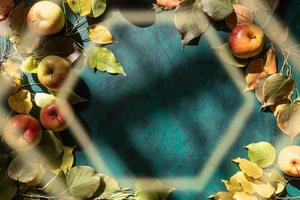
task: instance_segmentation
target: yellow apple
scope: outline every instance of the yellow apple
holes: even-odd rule
[[[30,8],[30,9],[27,15],[27,24],[31,31],[32,31],[39,35],[46,36],[51,35],[57,33],[61,31],[65,24],[65,17],[63,11],[61,7],[55,3],[50,1],[40,1],[36,3]]]
[[[46,87],[51,90],[58,90],[60,87],[71,73],[71,68],[70,63],[63,58],[58,56],[48,56],[43,59],[42,60],[38,66],[37,75],[40,82],[40,83]]]
[[[298,177],[300,176],[300,146],[292,145],[293,146],[289,146],[281,150],[278,157],[278,164],[280,169],[286,174],[291,176]]]
[[[17,115],[10,119],[6,124],[4,128],[3,134],[3,138],[6,144],[12,148],[12,149],[19,150],[26,150],[30,149],[34,147],[40,142],[42,134],[42,130],[39,121],[37,120],[33,117],[29,115],[25,115],[24,114],[20,115]]]
[[[261,28],[253,24],[248,23],[244,23],[236,26],[235,26],[230,34],[228,42],[228,45],[233,55],[239,58],[248,58],[253,57],[259,54],[261,51],[263,47],[264,39],[264,34]]]

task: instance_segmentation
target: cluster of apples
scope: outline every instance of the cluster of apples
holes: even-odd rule
[[[43,106],[40,112],[39,121],[32,116],[24,114],[17,115],[8,120],[4,128],[2,136],[7,145],[16,150],[25,150],[33,148],[40,142],[42,135],[42,127],[55,132],[64,131],[69,125],[74,115],[72,108],[69,103],[65,100],[57,98]],[[65,16],[61,7],[55,3],[50,1],[39,1],[32,6],[27,14],[26,20],[28,29],[33,32],[38,36],[48,36],[59,33],[65,25]],[[37,75],[38,79],[43,86],[52,91],[58,91],[64,82],[71,74],[71,65],[68,61],[61,57],[53,55],[49,55],[41,60],[38,66]]]

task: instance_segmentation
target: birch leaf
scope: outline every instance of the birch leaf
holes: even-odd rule
[[[97,44],[110,44],[114,42],[114,40],[109,30],[105,27],[99,24],[95,25],[89,25],[87,29],[88,35],[91,41]]]
[[[209,26],[209,22],[206,15],[203,11],[202,9],[201,2],[197,0],[184,0],[180,2],[180,3],[177,7],[175,12],[174,19],[175,24],[182,36],[182,43],[185,45],[189,43],[192,40],[198,37],[202,34],[207,30]]]
[[[103,72],[107,72],[113,74],[121,74],[126,75],[121,64],[117,61],[114,55],[109,49],[100,47],[94,47],[89,51],[87,61],[90,68],[95,68]]]
[[[264,103],[262,107],[265,107],[276,104],[278,102],[289,97],[293,90],[295,86],[295,80],[294,80],[289,76],[284,75],[280,73],[276,73],[268,77],[265,81],[263,87],[263,89]]]
[[[203,0],[201,1],[203,10],[207,15],[211,17],[215,20],[222,20],[224,19],[233,12],[233,3],[236,1],[232,0]]]
[[[19,113],[28,114],[31,110],[33,106],[33,105],[31,101],[31,95],[29,91],[27,90],[22,90],[17,93],[9,97],[8,102],[9,105],[12,110]]]
[[[91,11],[90,16],[95,18],[98,17],[103,14],[106,8],[106,0],[91,0]]]
[[[267,183],[255,182],[255,188],[256,192],[260,197],[268,199],[269,198],[275,193],[275,189],[271,184]]]
[[[250,62],[247,68],[246,73],[246,82],[247,86],[245,90],[245,92],[250,91],[255,89],[257,80],[262,77],[267,75],[267,74],[264,69],[264,64],[263,59],[257,59],[255,60]]]
[[[243,191],[244,192],[236,192],[233,196],[234,199],[237,200],[259,200],[254,196],[250,195]]]
[[[38,65],[39,64],[37,60],[31,56],[27,58],[22,62],[22,63],[20,67],[21,70],[26,73],[37,73],[37,69]]]
[[[257,164],[258,164],[259,167],[263,168],[270,167],[274,162],[276,158],[276,151],[274,147],[274,146],[267,142],[260,142],[256,143],[253,143],[246,146],[245,145],[245,150],[246,148],[248,152],[248,156],[251,161]]]
[[[295,103],[287,104],[283,105],[281,109],[278,111],[277,118],[277,124],[281,131],[286,134],[289,135],[293,140],[300,132],[300,125],[299,121],[300,117],[300,103],[298,102],[293,102]]]
[[[217,192],[216,194],[210,197],[211,199],[218,200],[234,200],[233,198],[233,194],[229,192]]]
[[[80,16],[85,16],[91,13],[92,9],[92,5],[91,0],[67,0],[67,2],[72,11],[76,14]]]
[[[256,163],[249,161],[245,159],[239,158],[237,158],[232,161],[236,163],[237,163],[242,172],[244,172],[246,175],[255,179],[257,179],[261,177],[263,173],[263,171]]]

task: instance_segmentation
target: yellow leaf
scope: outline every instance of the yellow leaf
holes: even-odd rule
[[[214,196],[213,194],[213,199],[216,200],[234,200],[233,197],[233,195],[229,192],[217,192]]]
[[[246,75],[246,80],[247,86],[245,90],[245,92],[254,90],[256,86],[256,81],[257,83],[258,79],[268,74],[264,71],[264,64],[263,59],[257,59],[251,62],[250,62],[247,68]]]
[[[92,5],[91,0],[67,0],[67,2],[71,9],[74,13],[81,16],[85,16],[91,13],[92,9]]]
[[[254,196],[250,195],[245,192],[236,192],[233,196],[234,199],[237,200],[256,200],[258,199]]]
[[[226,180],[222,180],[222,181],[224,184],[226,188],[229,192],[233,192],[242,191],[243,188],[241,186],[236,176],[232,176],[228,181]]]
[[[70,147],[64,146],[63,149],[63,155],[58,165],[54,166],[53,167],[51,170],[54,174],[59,174],[60,171],[68,171],[73,165],[74,161],[74,157],[73,153],[74,147]]]
[[[261,177],[263,173],[263,171],[257,164],[252,162],[245,159],[239,158],[237,158],[232,161],[234,162],[238,164],[239,164],[239,169],[240,167],[241,171],[245,173],[246,175],[255,179],[257,179]]]
[[[270,183],[266,183],[258,182],[256,181],[254,185],[255,185],[255,189],[257,194],[262,197],[265,198],[269,198],[275,193],[275,189]]]
[[[241,186],[244,191],[250,194],[251,194],[255,193],[255,189],[251,179],[244,174],[244,173],[240,171],[238,172],[233,176],[236,180]]]
[[[265,56],[265,60],[264,69],[266,73],[270,75],[273,74],[277,73],[277,67],[275,51],[273,48],[270,48],[267,52]]]
[[[97,24],[98,25],[92,25],[88,26],[87,30],[90,40],[97,44],[110,44],[114,42],[114,40],[109,30],[105,27],[101,25]]]
[[[31,101],[31,95],[29,91],[27,90],[21,90],[21,91],[9,97],[8,102],[9,105],[12,110],[19,113],[28,114],[31,110],[33,106],[33,105]]]
[[[1,73],[1,77],[8,82],[9,85],[11,89],[11,93],[9,94],[13,94],[17,92],[18,92],[21,86],[21,74],[18,66],[16,62],[13,61],[8,59],[1,64],[1,69],[2,69]]]

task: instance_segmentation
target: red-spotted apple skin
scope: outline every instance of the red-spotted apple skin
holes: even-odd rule
[[[69,125],[73,118],[74,114],[72,108],[68,102],[62,99],[56,99],[42,108],[40,114],[40,120],[43,126],[47,129],[51,130],[55,132],[59,132],[64,130],[68,128]],[[64,117],[68,117],[67,119]]]
[[[278,158],[278,163],[279,167],[285,174],[296,177],[300,177],[300,146],[295,145],[291,145],[291,146],[286,147],[280,151]]]
[[[3,137],[4,140],[7,145],[16,150],[23,150],[30,149],[34,147],[40,142],[42,134],[42,130],[39,121],[33,117],[29,115],[16,115],[8,121],[4,128]]]
[[[46,87],[51,90],[57,90],[62,86],[64,82],[68,77],[71,73],[71,68],[70,63],[63,58],[58,56],[47,56],[41,61],[38,67],[38,70],[37,75],[40,82],[40,83]]]
[[[31,31],[32,31],[41,36],[46,36],[58,33],[60,31],[61,31],[65,24],[65,17],[62,8],[55,3],[50,1],[40,1],[36,3],[30,8],[30,9],[27,15],[27,24]]]
[[[264,34],[260,27],[257,26],[253,24],[247,23],[243,23],[245,24],[241,24],[234,27],[229,37],[228,44],[229,47],[233,55],[239,58],[248,58],[253,57],[259,54],[261,51],[263,47],[264,39]]]

